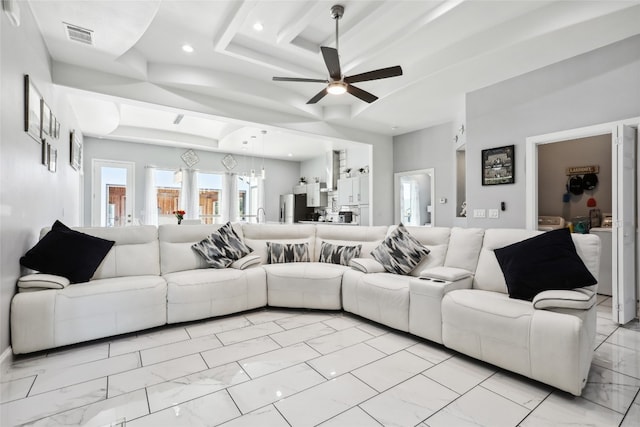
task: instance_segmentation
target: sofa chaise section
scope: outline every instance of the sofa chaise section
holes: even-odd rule
[[[485,233],[471,289],[452,290],[445,295],[442,301],[442,336],[444,345],[478,359],[551,385],[576,395],[580,394],[586,382],[592,358],[596,327],[595,286],[563,291],[545,291],[537,295],[532,302],[509,298],[504,277],[493,250],[538,235],[539,231],[500,229],[487,229]],[[577,252],[593,276],[597,279],[600,244],[597,236],[573,234],[572,238]]]
[[[158,234],[157,228],[152,226],[120,228],[73,228],[78,231],[116,242],[89,281],[64,286],[60,289],[44,289],[28,292],[20,292],[14,296],[11,306],[12,349],[15,354],[26,353],[159,326],[166,323],[166,281],[160,276]],[[42,229],[41,236],[45,235],[50,229]]]

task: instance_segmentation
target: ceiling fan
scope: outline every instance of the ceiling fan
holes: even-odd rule
[[[342,94],[346,92],[368,103],[374,102],[378,97],[353,85],[353,83],[382,79],[399,76],[403,75],[401,66],[395,66],[371,71],[351,76],[342,76],[338,51],[339,45],[339,21],[342,17],[344,13],[344,7],[341,5],[335,5],[331,7],[331,15],[336,23],[336,48],[321,46],[321,50],[324,61],[328,70],[330,79],[318,79],[287,77],[273,77],[274,81],[304,82],[323,83],[328,85],[308,101],[307,104],[315,104],[328,94]]]

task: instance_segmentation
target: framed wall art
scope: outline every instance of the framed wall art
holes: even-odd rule
[[[24,131],[35,140],[39,143],[42,143],[41,132],[41,102],[42,98],[39,92],[28,75],[24,75]]]
[[[43,99],[40,100],[41,107],[41,111],[40,115],[41,119],[40,127],[41,133],[40,137],[45,139],[45,136],[52,136],[51,127],[51,121],[52,115],[51,111],[49,107]]]
[[[482,185],[488,185],[511,184],[515,182],[515,166],[514,145],[482,150]]]
[[[48,167],[49,163],[49,158],[51,146],[50,145],[46,140],[47,139],[43,139],[41,142],[42,146],[41,153],[41,164]]]
[[[49,171],[55,173],[57,170],[57,149],[54,148],[50,146],[48,169]]]
[[[79,170],[81,166],[82,154],[82,143],[79,134],[75,130],[70,132],[70,163],[71,167],[75,170]]]

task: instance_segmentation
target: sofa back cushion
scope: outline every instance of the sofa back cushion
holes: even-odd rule
[[[325,242],[333,245],[344,246],[353,246],[362,245],[358,258],[372,258],[370,252],[376,248],[384,239],[387,233],[388,226],[360,226],[338,225],[316,225],[316,235],[313,261],[319,261],[322,243]]]
[[[446,227],[433,227],[405,226],[406,230],[417,240],[422,244],[426,246],[430,251],[428,255],[424,257],[421,261],[409,274],[413,276],[418,277],[421,271],[428,268],[445,265],[444,264],[450,237],[450,228]],[[388,233],[395,229],[398,225],[388,226]]]
[[[473,288],[498,292],[508,293],[505,279],[494,252],[494,250],[540,234],[542,231],[519,229],[486,229],[484,235],[483,244],[480,253],[473,283]],[[597,279],[598,275],[600,246],[598,237],[594,235],[573,233],[572,238],[578,254],[591,274]]]
[[[483,243],[484,234],[485,230],[480,228],[466,228],[452,227],[444,266],[463,269],[472,272],[476,270],[478,259]]]
[[[253,250],[252,254],[260,256],[261,264],[267,264],[267,242],[292,244],[303,243],[307,243],[309,247],[309,255],[311,260],[316,260],[315,249],[315,238],[316,226],[309,224],[242,224],[242,231],[245,244]]]
[[[160,257],[160,266],[162,274],[166,274],[172,272],[206,268],[209,267],[204,258],[191,248],[192,245],[203,240],[225,224],[180,225],[172,224],[159,225]],[[240,224],[236,223],[231,226],[238,236],[242,239],[242,228]]]
[[[132,226],[130,227],[70,227],[74,230],[104,239],[116,242],[96,270],[92,279],[102,279],[125,276],[160,275],[159,258],[158,231],[155,226]],[[52,228],[46,227],[41,230],[41,239]]]

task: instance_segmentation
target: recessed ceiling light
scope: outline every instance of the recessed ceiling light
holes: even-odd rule
[[[294,155],[292,153],[288,153],[287,155],[288,157],[292,157]]]
[[[263,30],[264,28],[263,24],[260,22],[258,21],[253,24],[253,28],[254,30],[259,32]]]
[[[190,45],[189,44],[185,44],[182,46],[182,50],[187,53],[192,53],[194,52],[194,48]]]

